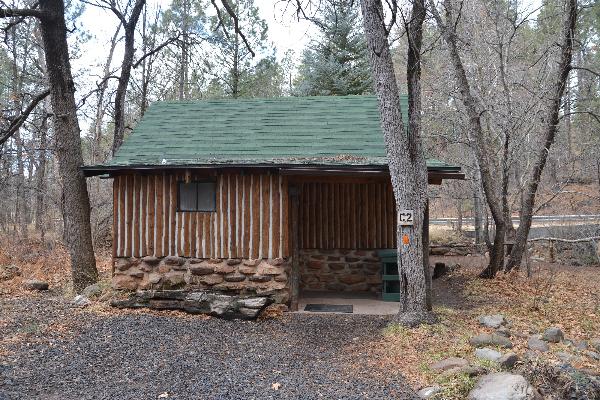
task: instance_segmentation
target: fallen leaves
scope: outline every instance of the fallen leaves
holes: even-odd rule
[[[401,375],[415,388],[438,384],[440,377],[428,368],[432,363],[443,358],[454,356],[474,360],[473,349],[468,343],[469,337],[481,333],[489,333],[493,331],[479,325],[477,318],[485,314],[504,314],[511,323],[510,329],[514,346],[512,350],[522,357],[526,351],[526,338],[531,334],[536,334],[551,326],[560,326],[568,339],[588,340],[600,333],[600,293],[595,289],[600,278],[600,268],[572,267],[541,264],[531,280],[522,273],[500,274],[496,279],[486,280],[476,277],[482,265],[474,265],[457,270],[444,281],[436,283],[438,291],[441,287],[460,300],[444,306],[444,300],[433,309],[440,318],[440,323],[433,325],[425,325],[412,329],[395,326],[384,329],[383,335],[369,342],[349,344],[349,351],[368,353],[368,366],[348,366],[355,369],[368,369],[371,375],[382,378],[394,373]],[[586,368],[600,373],[600,364],[588,357],[581,357],[572,363],[575,368]],[[544,355],[549,362],[559,361],[556,353],[567,350],[565,345],[552,345],[552,350]],[[537,310],[533,308],[532,304],[537,304]]]

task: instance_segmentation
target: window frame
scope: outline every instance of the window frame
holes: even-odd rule
[[[202,179],[200,180],[194,180],[187,182],[185,180],[181,180],[177,181],[177,204],[176,211],[179,212],[206,212],[204,213],[216,212],[217,208],[217,181],[214,179]],[[196,206],[194,210],[181,210],[181,184],[196,184]],[[214,209],[199,209],[199,184],[205,184],[210,183],[214,185],[213,198],[214,196]]]

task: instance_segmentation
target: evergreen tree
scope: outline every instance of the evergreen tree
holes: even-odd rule
[[[163,62],[161,69],[165,76],[169,77],[169,83],[166,88],[166,98],[174,98],[180,100],[191,99],[200,97],[201,89],[205,84],[204,75],[196,69],[205,54],[202,50],[200,44],[208,36],[205,30],[206,17],[204,11],[205,5],[202,0],[174,0],[168,9],[162,14],[161,31],[165,37],[176,37],[175,45],[166,47],[161,55]]]
[[[214,76],[208,88],[208,95],[219,97],[270,97],[282,95],[283,74],[279,65],[276,61],[272,49],[267,40],[267,24],[259,15],[259,11],[252,0],[237,0],[230,2],[238,19],[239,27],[244,37],[236,31],[234,26],[235,22],[229,15],[226,10],[221,10],[219,15],[212,18],[212,29],[214,33],[209,40],[212,46],[211,57],[205,61],[207,73]]]
[[[313,39],[303,54],[295,89],[296,95],[355,95],[372,93],[372,84],[361,21],[358,11],[357,3],[350,0],[330,0],[325,3],[321,18],[312,20],[321,32]]]

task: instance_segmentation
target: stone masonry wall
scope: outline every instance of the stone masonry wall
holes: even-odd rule
[[[374,292],[381,293],[382,287],[381,264],[376,252],[368,250],[332,250],[306,249],[300,251],[301,290],[333,291]]]
[[[277,303],[286,303],[289,299],[288,277],[290,270],[290,260],[281,258],[248,260],[234,259],[200,259],[169,256],[162,258],[149,256],[141,258],[116,258],[114,275],[111,283],[115,289],[132,291],[139,290],[168,290],[181,289],[193,291],[206,290],[245,296],[267,296]]]

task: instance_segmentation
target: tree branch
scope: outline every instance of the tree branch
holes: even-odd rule
[[[239,26],[239,20],[237,15],[227,0],[220,0],[227,12],[234,22],[234,29],[236,33],[241,37],[246,47],[252,56],[255,57],[255,53],[252,49],[246,37],[241,30]]]
[[[43,18],[45,14],[40,10],[35,9],[31,8],[24,9],[0,8],[0,18],[21,17],[30,17]]]
[[[176,37],[172,37],[166,40],[158,46],[146,53],[136,61],[133,65],[134,69],[138,67],[146,58],[151,56],[155,54],[160,51],[167,46],[178,40],[181,35],[178,33]]]
[[[8,127],[5,131],[0,132],[0,144],[2,144],[8,140],[23,124],[31,113],[35,108],[39,102],[49,95],[50,91],[51,90],[47,89],[36,96],[32,100],[28,107],[16,118],[12,120]]]

